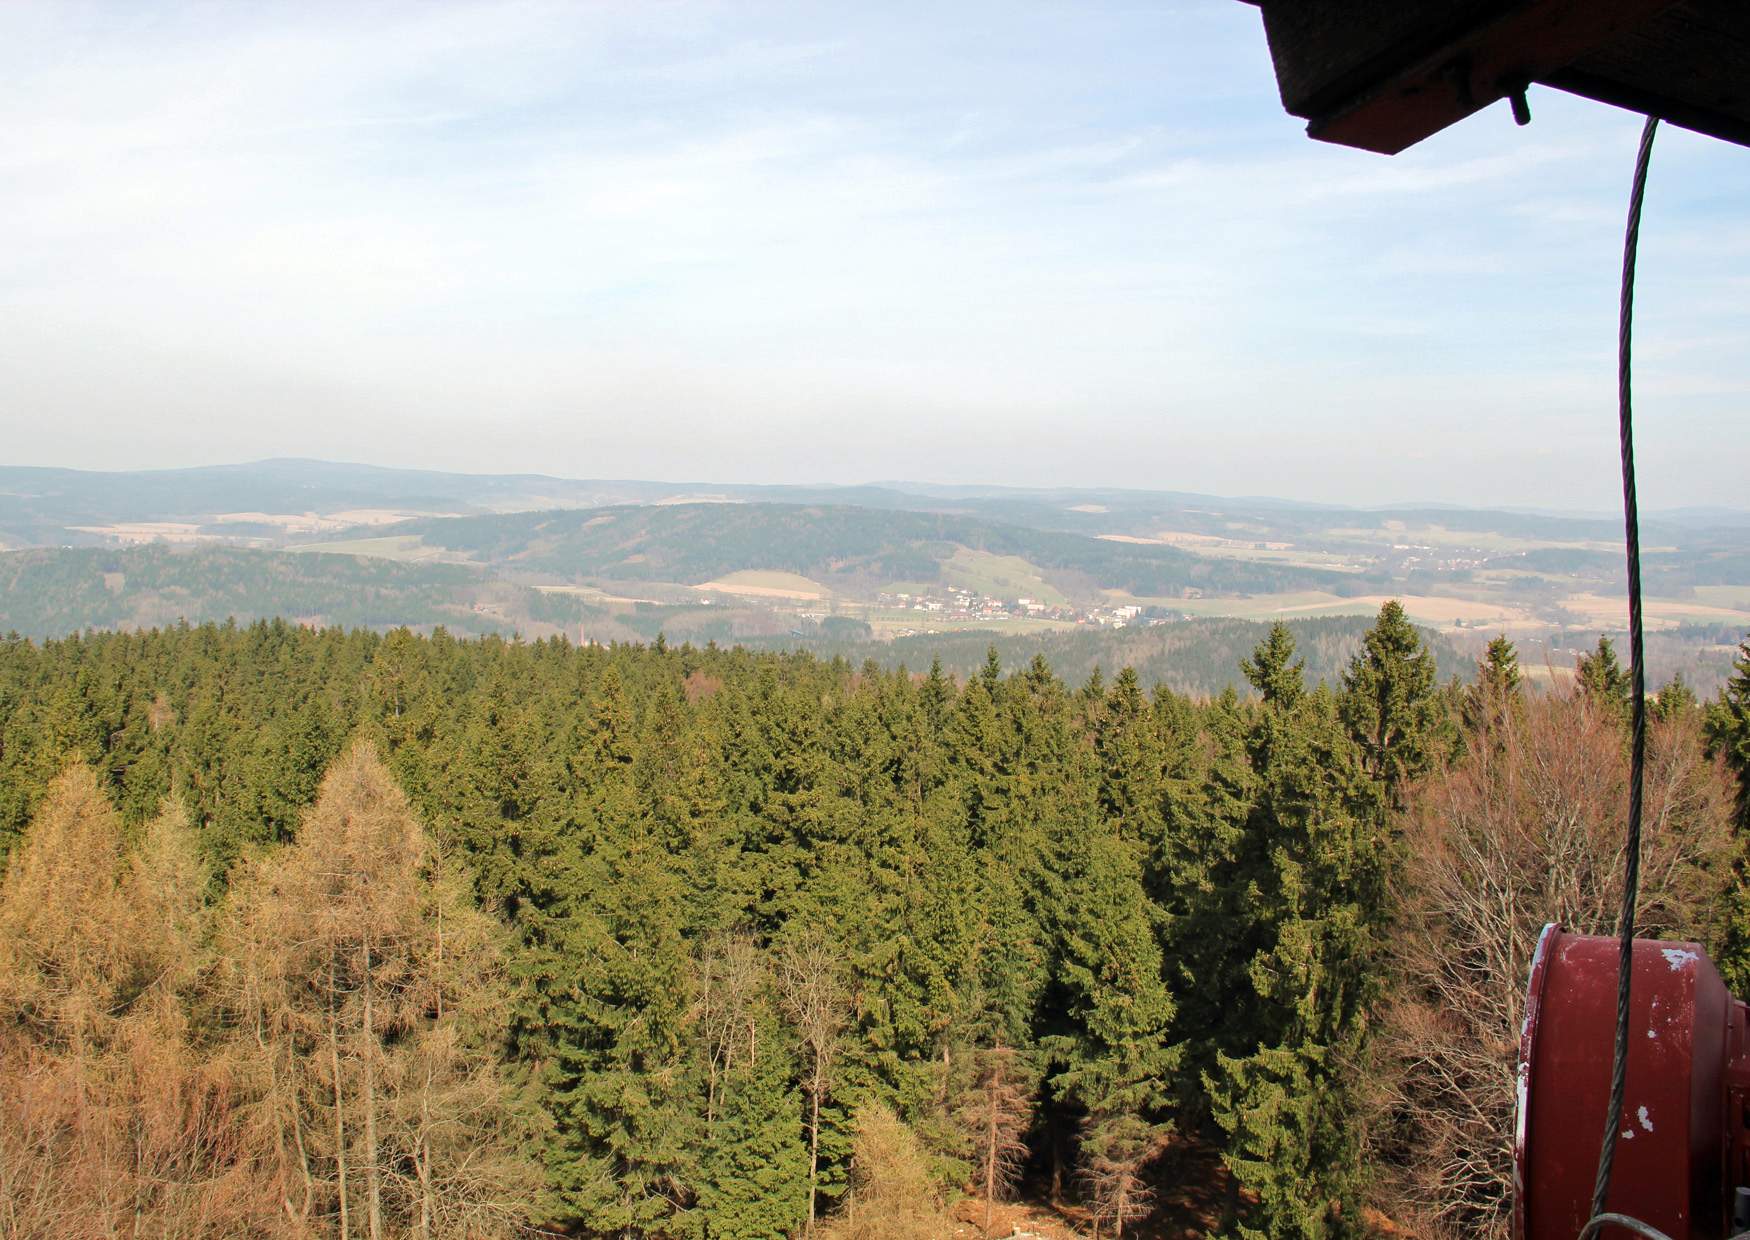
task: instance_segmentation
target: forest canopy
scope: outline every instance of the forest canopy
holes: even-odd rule
[[[1468,686],[1441,678],[1419,635],[1389,603],[1340,676],[1313,682],[1287,628],[1273,628],[1243,662],[1252,695],[1191,699],[1120,673],[1067,684],[1041,659],[1011,671],[994,654],[971,676],[686,645],[594,647],[257,624],[0,642],[0,1188],[9,1234],[468,1236],[546,1231],[617,1237],[939,1236],[948,1208],[988,1230],[994,1204],[1017,1194],[1055,1203],[1089,1233],[1120,1235],[1161,1208],[1162,1187],[1197,1178],[1190,1209],[1209,1234],[1292,1238],[1364,1234],[1386,1218],[1431,1235],[1504,1235],[1511,1058],[1526,948],[1542,920],[1609,929],[1626,765],[1620,667],[1602,643],[1567,694],[1530,694],[1503,638]],[[1670,686],[1657,701],[1650,781],[1648,927],[1705,942],[1735,983],[1750,975],[1750,911],[1742,887],[1750,648],[1714,703]],[[1514,926],[1496,927],[1478,902],[1503,892],[1517,899]]]

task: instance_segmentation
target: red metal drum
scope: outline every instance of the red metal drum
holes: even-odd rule
[[[1726,1235],[1734,1188],[1750,1181],[1750,1130],[1747,1126],[1746,1006],[1731,998],[1714,966],[1697,944],[1638,940],[1634,943],[1629,1047],[1624,1105],[1607,1208],[1654,1226],[1674,1240],[1712,1240]],[[1520,1049],[1515,1144],[1514,1236],[1520,1240],[1573,1240],[1587,1221],[1610,1089],[1616,1011],[1618,939],[1568,934],[1553,924],[1543,930],[1532,964]]]

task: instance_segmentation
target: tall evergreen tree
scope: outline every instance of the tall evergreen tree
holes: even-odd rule
[[[1294,660],[1295,641],[1291,630],[1283,623],[1275,622],[1250,659],[1241,661],[1241,670],[1267,705],[1289,710],[1298,702],[1304,690],[1305,660]]]
[[[726,1043],[711,1126],[704,1143],[697,1175],[697,1210],[703,1217],[703,1235],[710,1240],[780,1240],[793,1234],[807,1207],[807,1150],[797,1118],[802,1111],[789,1041],[766,999],[755,995]]]
[[[1451,752],[1453,739],[1438,691],[1434,656],[1426,650],[1399,603],[1392,599],[1383,605],[1374,626],[1364,636],[1362,649],[1342,678],[1341,712],[1344,723],[1361,749],[1368,774],[1394,799],[1400,798],[1405,784],[1426,771]]]
[[[1612,641],[1606,636],[1601,634],[1593,653],[1579,655],[1576,661],[1576,680],[1582,694],[1599,708],[1626,724],[1629,714],[1632,683],[1629,671],[1619,663]]]
[[[1259,947],[1248,966],[1255,1000],[1233,1014],[1256,1043],[1250,1054],[1221,1054],[1207,1080],[1215,1117],[1228,1136],[1224,1159],[1236,1180],[1257,1198],[1235,1221],[1240,1236],[1319,1239],[1347,1233],[1356,1212],[1360,1148],[1354,1129],[1355,1074],[1379,980],[1376,936],[1386,914],[1386,856],[1364,748],[1352,740],[1331,695],[1321,687],[1291,710],[1270,709],[1255,727],[1251,743],[1262,786],[1248,833],[1256,843],[1248,854],[1252,873],[1245,887]]]
[[[560,1211],[588,1231],[626,1236],[659,1235],[670,1229],[695,1169],[697,1149],[696,1113],[691,1105],[689,954],[682,935],[682,892],[672,857],[623,794],[630,792],[629,773],[602,804],[594,852],[584,861],[579,890],[572,895],[553,959],[574,966],[570,990],[556,996],[549,1009],[547,1096],[556,1134],[546,1160]]]

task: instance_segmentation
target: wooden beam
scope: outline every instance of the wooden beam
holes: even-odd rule
[[[1308,120],[1313,138],[1393,154],[1536,81],[1560,85],[1561,72],[1628,39],[1677,0],[1260,0],[1263,17],[1285,109]],[[1743,9],[1745,0],[1717,0],[1720,4]]]
[[[1742,0],[1682,0],[1607,45],[1540,79],[1546,85],[1649,115],[1712,136],[1750,146],[1750,4]]]

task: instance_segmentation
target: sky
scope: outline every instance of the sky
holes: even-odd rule
[[[1154,488],[1367,504],[1413,501],[1609,510],[1616,503],[1615,322],[1622,225],[1639,117],[1537,88],[1529,128],[1515,128],[1503,103],[1392,159],[1312,142],[1280,106],[1257,10],[1241,3],[772,3],[629,0],[624,3],[56,3],[0,5],[0,464],[164,468],[288,455],[448,470],[727,482],[930,482]],[[1640,255],[1635,396],[1643,507],[1745,506],[1750,370],[1750,150],[1665,127],[1654,155]]]

